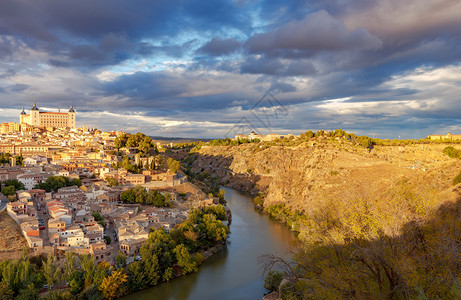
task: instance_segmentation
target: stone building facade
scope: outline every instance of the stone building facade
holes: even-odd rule
[[[20,116],[20,124],[25,126],[27,124],[33,126],[49,127],[60,128],[67,128],[74,129],[76,126],[76,113],[71,104],[69,111],[64,113],[58,112],[41,112],[37,107],[34,100],[34,105],[31,109],[29,114],[25,113],[24,106]]]

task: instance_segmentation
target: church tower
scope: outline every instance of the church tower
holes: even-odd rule
[[[22,108],[22,112],[20,114],[20,124],[21,124],[25,123],[25,119],[26,113],[24,109],[24,105]]]
[[[72,129],[75,129],[76,123],[75,119],[76,113],[74,109],[72,103],[68,112],[68,127]]]
[[[34,105],[31,109],[30,115],[31,125],[34,126],[40,126],[40,117],[38,108],[37,108],[35,100],[34,101]]]

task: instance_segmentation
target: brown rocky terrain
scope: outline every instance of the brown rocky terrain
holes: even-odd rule
[[[27,242],[21,233],[20,229],[16,222],[4,211],[0,213],[0,260],[11,259],[17,259],[21,257],[21,254],[24,247],[27,247]]]
[[[307,210],[312,200],[322,197],[341,197],[348,194],[384,192],[402,179],[422,184],[427,188],[442,191],[451,188],[453,179],[459,171],[460,162],[443,154],[443,150],[448,144],[424,144],[393,146],[376,146],[371,150],[351,144],[345,141],[315,140],[292,146],[271,145],[264,143],[243,144],[238,146],[203,146],[198,152],[189,154],[187,161],[190,165],[190,169],[194,174],[206,173],[219,179],[220,183],[229,187],[255,194],[261,192],[265,194],[265,205],[284,203],[293,209]]]

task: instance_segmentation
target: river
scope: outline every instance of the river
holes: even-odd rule
[[[145,290],[140,291],[123,298],[127,299],[160,299],[164,300],[175,299],[203,300],[208,299],[227,299],[231,300],[246,299],[262,299],[263,295],[267,292],[263,286],[264,280],[261,274],[261,267],[258,262],[258,257],[265,254],[276,254],[286,258],[290,258],[289,251],[290,244],[295,238],[294,234],[284,225],[279,224],[272,220],[266,215],[254,209],[251,197],[229,188],[224,188],[226,191],[225,198],[232,212],[231,233],[228,240],[228,245],[204,262],[197,273],[187,275]]]

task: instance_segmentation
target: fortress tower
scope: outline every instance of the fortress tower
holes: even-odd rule
[[[55,112],[42,112],[37,108],[35,100],[34,104],[30,111],[30,114],[26,114],[24,107],[20,115],[20,124],[28,124],[32,126],[52,127],[57,128],[67,128],[74,129],[76,126],[76,113],[72,105],[67,113]]]

